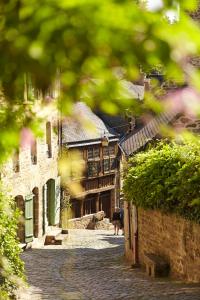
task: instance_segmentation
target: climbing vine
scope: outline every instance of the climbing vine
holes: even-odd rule
[[[142,207],[145,209],[158,209],[166,213],[172,212],[180,215],[186,218],[200,223],[200,144],[198,141],[194,143],[190,142],[179,145],[175,143],[167,144],[161,142],[155,147],[145,152],[139,153],[129,160],[128,171],[124,183],[124,192],[127,200],[131,201],[137,206]]]
[[[11,198],[6,196],[0,190],[0,299],[9,299],[9,296],[11,296],[20,283],[20,279],[24,280],[23,270],[24,272],[24,266],[19,256],[21,252],[21,250],[19,246],[19,242],[16,235],[18,220],[19,220],[20,212],[15,209],[14,202]]]

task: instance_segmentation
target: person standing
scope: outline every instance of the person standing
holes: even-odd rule
[[[122,208],[120,208],[120,217],[121,227],[120,227],[122,231],[122,235],[124,235],[124,209]]]
[[[114,235],[118,235],[119,234],[119,230],[121,225],[120,213],[120,209],[119,208],[115,208],[115,212],[113,212],[112,221],[113,226],[114,224]]]

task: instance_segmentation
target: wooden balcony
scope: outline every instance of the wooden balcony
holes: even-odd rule
[[[108,175],[108,176],[101,177],[93,179],[89,179],[83,182],[83,187],[85,191],[94,190],[95,190],[111,186],[115,185],[114,184],[114,178],[116,178],[112,175]]]

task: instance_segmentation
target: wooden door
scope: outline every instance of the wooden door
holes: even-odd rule
[[[100,210],[103,210],[105,214],[106,219],[107,218],[111,218],[111,194],[110,192],[105,194],[100,194]]]

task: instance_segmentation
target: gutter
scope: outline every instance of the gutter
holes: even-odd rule
[[[98,139],[93,139],[95,140],[90,140],[75,142],[68,143],[66,142],[63,143],[63,146],[66,146],[68,148],[72,148],[76,147],[85,146],[97,144],[101,144],[102,142],[102,141]],[[109,138],[109,142],[116,142],[114,141],[118,142],[119,140],[119,138],[113,137],[115,138],[110,137],[112,138]]]

